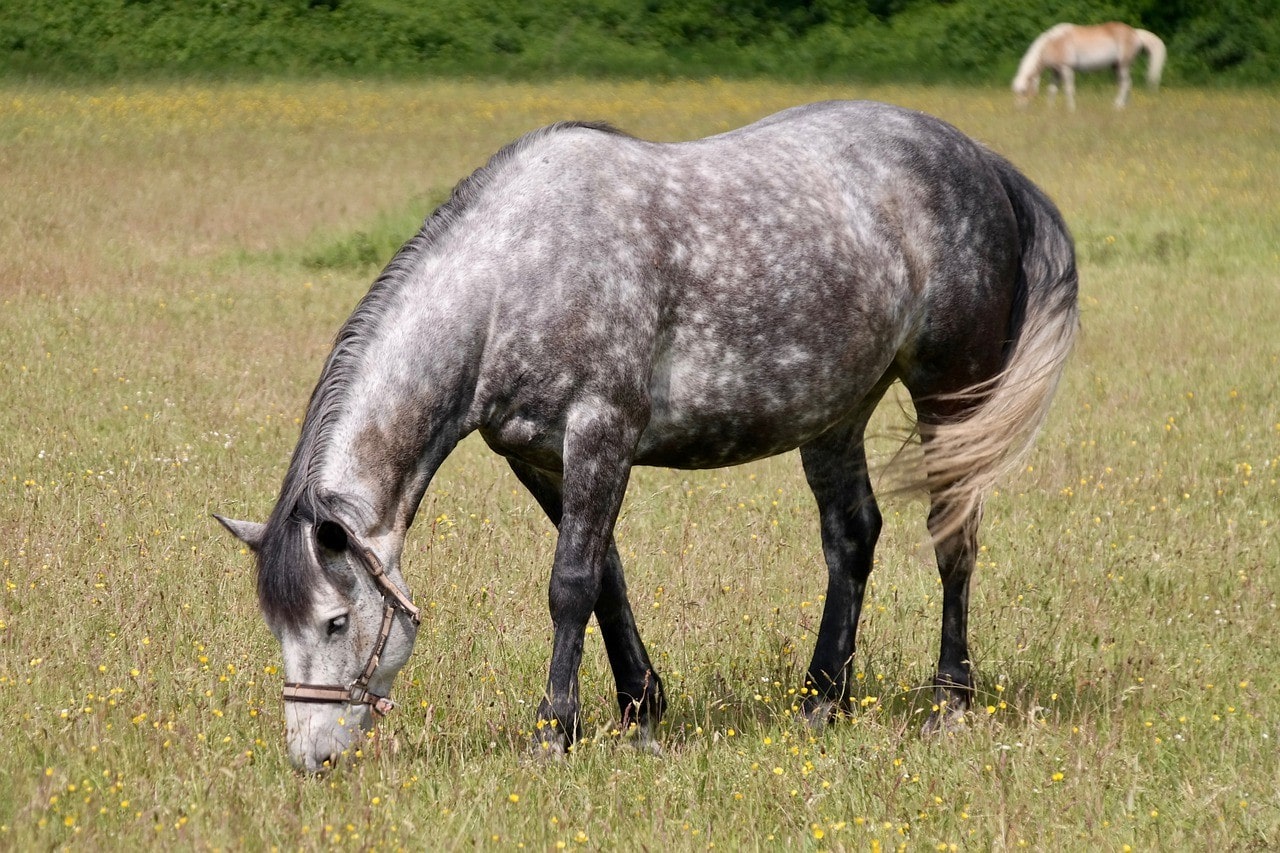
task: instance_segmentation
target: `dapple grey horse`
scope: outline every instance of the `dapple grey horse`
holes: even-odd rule
[[[962,720],[973,686],[967,639],[967,598],[983,496],[1039,430],[1078,328],[1077,279],[1072,240],[1052,203],[1006,161],[937,118],[874,102],[827,102],[789,109],[741,129],[689,143],[654,144],[597,124],[559,123],[517,139],[464,181],[393,258],[340,331],[313,394],[277,503],[266,524],[219,519],[257,555],[259,604],[283,650],[288,750],[298,767],[324,769],[391,705],[387,695],[415,640],[418,621],[400,566],[404,539],[434,472],[459,441],[474,430],[507,461],[559,530],[548,595],[554,631],[549,676],[538,712],[538,745],[559,755],[580,735],[578,674],[587,622],[594,611],[613,671],[620,714],[649,736],[665,708],[664,689],[637,630],[612,532],[632,465],[702,468],[740,464],[797,448],[820,513],[823,552],[829,569],[824,614],[804,685],[804,713],[820,725],[845,702],[859,613],[881,523],[868,472],[862,435],[874,408],[893,381],[901,381],[912,397],[925,454],[919,480],[931,497],[930,522],[943,588],[942,638],[930,732]]]

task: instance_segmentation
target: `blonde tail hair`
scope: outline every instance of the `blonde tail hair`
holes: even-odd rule
[[[1147,83],[1153,89],[1158,87],[1160,82],[1167,55],[1166,45],[1157,35],[1145,30],[1137,29],[1135,31],[1140,43],[1148,54]]]
[[[1079,328],[1077,281],[1073,241],[1053,203],[1002,158],[992,155],[1018,221],[1022,254],[1017,297],[1023,312],[1004,369],[995,377],[950,397],[973,405],[962,419],[942,424],[917,426],[926,441],[923,478],[916,483],[929,491],[939,512],[930,522],[930,533],[936,542],[966,526],[979,510],[990,490],[1027,454],[1044,421]]]

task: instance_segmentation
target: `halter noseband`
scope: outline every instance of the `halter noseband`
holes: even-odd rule
[[[311,684],[292,682],[284,684],[283,701],[325,703],[368,704],[377,716],[385,716],[395,705],[388,697],[375,694],[368,690],[368,685],[380,662],[380,658],[390,634],[396,611],[401,611],[410,618],[415,626],[420,624],[421,614],[408,597],[386,576],[382,563],[369,548],[352,548],[384,597],[384,610],[378,637],[370,656],[361,674],[348,686]]]

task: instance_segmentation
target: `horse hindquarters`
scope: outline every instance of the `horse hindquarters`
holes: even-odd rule
[[[924,454],[923,485],[930,494],[929,524],[943,587],[942,635],[935,687],[935,708],[925,732],[946,728],[968,708],[973,686],[967,638],[968,589],[977,554],[977,531],[986,494],[1029,448],[1043,422],[1078,329],[1077,284],[1073,242],[1055,207],[1040,191],[1003,159],[991,154],[991,160],[1015,214],[1018,248],[1016,266],[997,287],[986,289],[994,297],[963,318],[950,318],[949,331],[919,348],[924,357],[903,375],[916,407]],[[964,292],[979,292],[969,284]]]

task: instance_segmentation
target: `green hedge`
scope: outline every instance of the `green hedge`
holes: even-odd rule
[[[1122,19],[1160,34],[1170,47],[1169,81],[1267,82],[1280,80],[1280,22],[1272,0],[807,0],[450,0],[0,0],[0,75],[59,80],[168,76],[390,75],[474,75],[542,78],[563,75],[626,77],[771,76],[789,79],[861,79],[1003,81],[1010,76],[1020,55],[1037,33],[1062,19],[1083,23]]]

